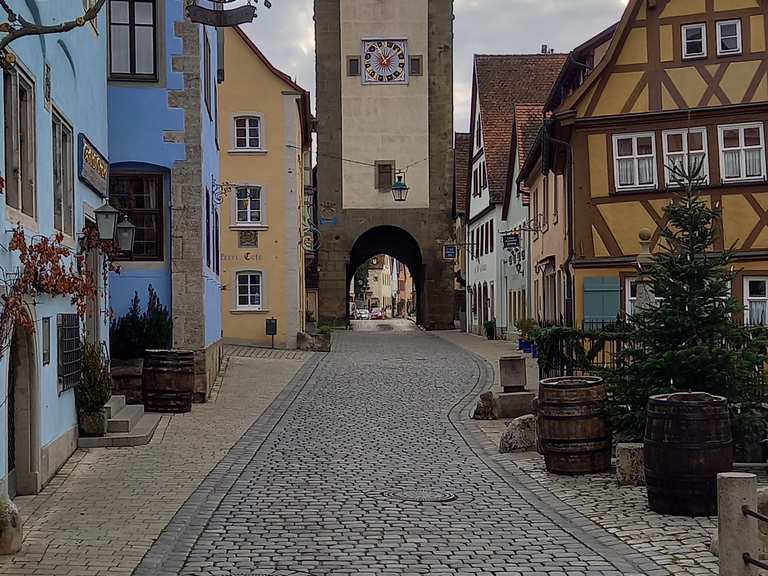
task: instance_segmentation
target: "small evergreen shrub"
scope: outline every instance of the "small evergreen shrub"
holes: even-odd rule
[[[76,390],[79,410],[86,414],[99,412],[104,406],[111,396],[112,390],[112,384],[108,360],[101,346],[84,341],[82,349],[81,381]]]

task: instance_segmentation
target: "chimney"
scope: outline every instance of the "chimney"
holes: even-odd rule
[[[546,44],[542,44],[541,49],[541,53],[544,54],[548,54],[549,52],[548,45]]]

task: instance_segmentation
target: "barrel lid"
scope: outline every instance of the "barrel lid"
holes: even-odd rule
[[[602,378],[589,376],[569,376],[565,377],[558,377],[541,380],[540,385],[545,387],[565,389],[570,388],[589,388],[603,385],[604,381]]]
[[[666,394],[651,396],[650,400],[655,402],[664,403],[687,404],[714,404],[727,403],[727,398],[703,392],[677,392],[679,393]]]

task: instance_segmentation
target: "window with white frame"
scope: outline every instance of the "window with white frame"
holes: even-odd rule
[[[707,55],[706,32],[706,24],[701,23],[682,25],[682,45],[683,59],[704,57]]]
[[[236,224],[241,225],[255,224],[262,225],[263,221],[262,196],[262,188],[259,186],[243,186],[236,189]]]
[[[627,278],[625,288],[626,293],[625,306],[625,311],[627,315],[633,316],[638,310],[638,305],[637,301],[638,297],[638,290],[639,282],[638,278]],[[654,297],[655,304],[657,305],[662,299]]]
[[[8,206],[20,211],[26,215],[35,218],[36,214],[36,135],[34,84],[16,67],[3,72],[4,86],[5,138],[5,176],[6,180],[5,201]]]
[[[746,322],[750,325],[763,325],[768,324],[768,278],[764,277],[748,277],[744,279],[744,303],[746,310]]]
[[[245,271],[237,273],[237,308],[242,309],[261,310],[263,306],[263,276],[262,272],[256,271]]]
[[[691,177],[707,180],[709,175],[707,151],[707,137],[705,128],[693,128],[689,129],[664,131],[663,135],[664,155],[664,162],[667,185],[676,185],[678,180],[682,179],[682,176],[690,173]],[[675,167],[680,173],[674,171]]]
[[[742,48],[741,20],[735,20],[717,21],[717,51],[718,55],[724,55],[741,54]]]
[[[52,161],[53,173],[53,197],[54,229],[73,237],[74,219],[74,172],[73,168],[74,156],[73,131],[64,119],[54,110],[52,114],[52,139],[53,145],[52,149],[53,155]]]
[[[234,144],[236,150],[262,150],[262,125],[260,116],[238,116],[234,118]]]
[[[653,188],[656,184],[656,172],[655,139],[653,133],[645,133],[641,134],[615,135],[613,140],[614,146],[616,189],[621,190],[647,188]]]
[[[745,124],[725,126],[720,126],[719,131],[721,162],[721,180],[726,181],[764,180],[766,173],[764,137],[764,131],[762,123]]]

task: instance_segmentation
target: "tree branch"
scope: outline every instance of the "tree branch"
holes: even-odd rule
[[[8,13],[9,19],[8,23],[0,24],[0,32],[7,32],[6,36],[0,39],[0,52],[4,51],[10,43],[20,38],[33,35],[43,35],[67,32],[75,28],[80,27],[95,19],[102,8],[105,4],[107,0],[98,0],[94,5],[87,9],[83,15],[73,20],[68,21],[55,25],[39,25],[31,23],[11,10],[7,3],[7,0],[0,0],[0,6]],[[18,22],[19,28],[13,28],[11,22]]]

